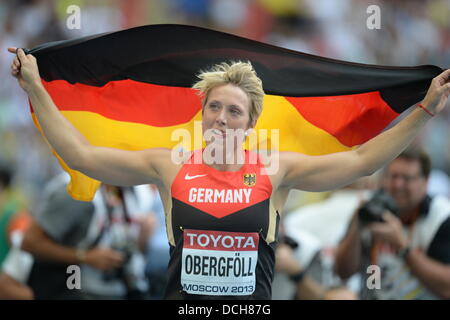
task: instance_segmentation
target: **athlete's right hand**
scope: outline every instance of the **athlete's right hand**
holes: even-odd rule
[[[99,270],[104,271],[108,271],[113,270],[119,268],[123,264],[124,260],[123,254],[117,251],[108,248],[97,247],[87,251],[86,256],[85,263]]]
[[[20,87],[28,93],[33,86],[41,84],[41,81],[37,64],[36,59],[33,55],[30,54],[26,55],[22,49],[13,47],[8,48],[8,52],[16,54],[16,55],[11,66],[12,74],[18,80]]]

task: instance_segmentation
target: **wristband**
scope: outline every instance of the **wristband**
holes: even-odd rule
[[[431,116],[433,117],[435,115],[431,112],[421,104],[416,105],[422,109]]]

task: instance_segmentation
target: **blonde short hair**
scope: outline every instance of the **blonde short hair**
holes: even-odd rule
[[[236,61],[238,62],[231,61],[230,63],[224,62],[213,66],[210,70],[202,71],[198,75],[199,81],[194,84],[192,88],[198,90],[202,97],[202,107],[204,108],[205,104],[212,89],[219,86],[227,84],[232,84],[238,87],[246,93],[250,101],[249,113],[250,123],[257,120],[262,111],[264,93],[261,79],[257,75],[250,62]]]

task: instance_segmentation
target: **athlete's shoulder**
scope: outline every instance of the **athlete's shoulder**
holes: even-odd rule
[[[267,169],[272,168],[274,168],[279,169],[280,157],[281,152],[274,150],[264,150],[258,149],[260,150],[251,150],[247,153],[249,154],[248,159],[248,163],[251,164],[255,164],[259,166],[263,167]]]

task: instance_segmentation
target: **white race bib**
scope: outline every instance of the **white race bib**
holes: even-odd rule
[[[258,257],[258,251],[259,237],[258,233],[244,233],[200,230],[184,229],[184,242],[182,254],[182,263],[181,282],[183,290],[189,294],[233,296],[240,295],[248,295],[253,293],[255,289],[255,273]]]

